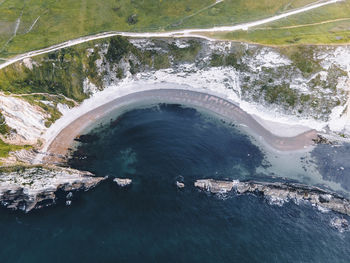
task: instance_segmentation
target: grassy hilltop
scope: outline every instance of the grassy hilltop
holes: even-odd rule
[[[96,0],[0,0],[0,59],[8,57],[28,51],[42,48],[71,39],[87,35],[111,30],[144,32],[149,31],[166,31],[183,28],[203,28],[218,25],[230,25],[264,18],[314,2],[313,0],[226,0],[216,3],[216,0],[103,0]]]
[[[320,44],[339,44],[350,43],[350,1],[346,0],[338,3],[325,6],[303,13],[264,25],[244,31],[226,32],[222,33],[206,34],[210,36],[221,39],[228,39],[251,42],[270,45]]]

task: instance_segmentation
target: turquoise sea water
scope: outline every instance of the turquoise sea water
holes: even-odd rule
[[[90,141],[80,144],[69,164],[76,168],[91,171],[100,176],[110,175],[110,179],[88,193],[74,193],[72,206],[65,206],[64,201],[53,207],[26,214],[1,210],[0,217],[0,262],[284,262],[350,262],[350,232],[341,233],[330,225],[331,219],[339,215],[321,212],[307,204],[288,203],[282,206],[271,205],[261,197],[232,194],[217,196],[201,192],[192,186],[196,179],[208,178],[223,179],[249,179],[272,180],[269,175],[261,173],[261,167],[268,166],[263,152],[235,127],[200,113],[193,109],[172,105],[160,105],[156,107],[132,110],[91,131]],[[123,189],[111,181],[115,177],[130,178],[134,181],[131,186]],[[326,155],[332,150],[323,148],[313,153],[317,157]],[[185,189],[177,189],[175,181],[185,182]],[[322,169],[333,169],[325,164]]]

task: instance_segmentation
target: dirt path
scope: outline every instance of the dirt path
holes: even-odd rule
[[[269,27],[255,28],[258,30],[267,30],[290,29],[304,27],[319,25],[324,24],[331,23],[335,22],[344,21],[350,20],[350,16],[349,18],[344,18],[329,20],[324,21],[315,23],[305,24],[296,25],[292,26],[278,27]]]
[[[215,6],[224,1],[225,0],[216,0],[216,2],[210,5],[200,9],[193,13],[189,15],[182,18],[176,22],[172,23],[173,24],[181,25],[183,22],[184,21],[201,13]],[[167,28],[172,25],[169,24],[169,25],[164,28]]]
[[[31,31],[34,27],[40,18],[40,16],[37,17],[37,18],[30,27],[27,31],[26,33],[32,32]]]
[[[4,50],[7,45],[16,37],[17,33],[18,30],[21,22],[22,14],[23,16],[23,10],[20,15],[16,21],[15,27],[14,31],[12,35],[6,42],[2,47],[0,50],[0,51]],[[1,65],[0,68],[1,70]]]

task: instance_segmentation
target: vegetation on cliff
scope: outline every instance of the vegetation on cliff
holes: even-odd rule
[[[5,143],[4,141],[0,139],[0,158],[3,158],[8,157],[9,153],[15,151],[17,151],[23,149],[31,149],[29,148],[33,147],[28,145],[24,146],[9,144]],[[1,166],[1,162],[0,160],[0,164]]]
[[[0,113],[0,134],[3,135],[8,135],[10,133],[11,129],[6,123],[5,117],[1,114],[1,111]]]
[[[18,96],[48,113],[45,124],[47,128],[61,116],[60,106],[65,105],[73,107],[87,98],[94,92],[103,89],[111,84],[115,85],[125,77],[140,78],[139,72],[151,76],[158,70],[167,69],[170,75],[183,74],[190,74],[203,71],[203,76],[213,68],[227,72],[225,78],[219,80],[225,84],[227,89],[231,89],[240,96],[242,100],[281,110],[288,114],[326,121],[334,107],[345,104],[347,100],[347,94],[339,83],[348,77],[348,73],[334,62],[325,68],[319,55],[327,51],[323,47],[311,46],[295,46],[276,48],[271,48],[240,43],[212,43],[196,39],[130,39],[123,37],[118,36],[107,39],[97,40],[35,57],[22,62],[18,62],[0,70],[0,91]],[[233,78],[238,78],[239,86],[231,86]],[[5,133],[7,129],[5,125],[2,129]]]

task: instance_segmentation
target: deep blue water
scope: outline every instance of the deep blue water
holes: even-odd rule
[[[307,205],[286,204],[281,207],[268,204],[263,198],[250,195],[237,195],[215,196],[199,191],[193,187],[194,180],[202,178],[222,178],[239,179],[260,178],[264,175],[255,172],[255,168],[264,165],[264,154],[243,134],[234,127],[200,113],[195,110],[174,105],[162,105],[158,107],[133,110],[92,131],[98,139],[80,145],[70,164],[76,168],[92,171],[100,176],[125,177],[133,179],[132,187],[122,189],[110,180],[87,193],[75,194],[71,207],[60,203],[53,207],[25,214],[0,210],[0,262],[213,262],[350,262],[350,232],[341,233],[330,226],[330,221],[335,215],[331,213],[322,213]],[[183,189],[176,189],[175,180],[182,180],[187,186]]]

